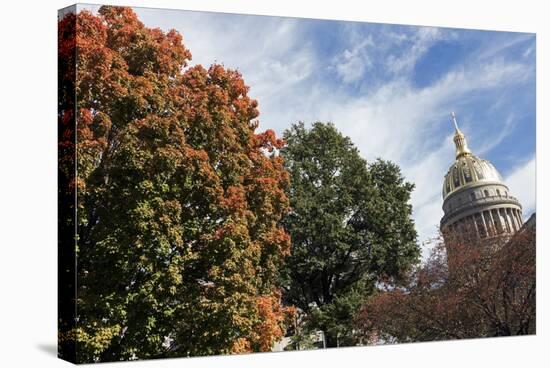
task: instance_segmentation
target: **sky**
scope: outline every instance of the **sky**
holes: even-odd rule
[[[279,136],[292,124],[298,122],[330,121],[345,135],[349,136],[367,162],[380,158],[393,161],[399,165],[406,180],[416,184],[411,200],[413,214],[424,258],[429,254],[429,246],[425,242],[436,235],[442,212],[442,190],[443,177],[454,160],[453,127],[449,114],[453,111],[473,153],[492,162],[501,174],[511,193],[521,201],[525,218],[535,211],[535,61],[536,41],[535,34],[371,23],[199,12],[145,8],[133,8],[146,26],[165,30],[176,29],[183,35],[183,42],[193,55],[191,65],[220,63],[229,68],[239,70],[250,89],[249,95],[259,101],[259,130],[274,129]],[[85,6],[96,11],[96,6]]]

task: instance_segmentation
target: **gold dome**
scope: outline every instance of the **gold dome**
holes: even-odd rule
[[[457,158],[445,176],[443,187],[443,200],[450,194],[461,188],[473,186],[483,183],[484,184],[492,182],[502,183],[502,179],[495,167],[488,161],[470,154]]]
[[[449,169],[444,179],[442,195],[444,200],[449,195],[462,188],[469,187],[492,182],[502,183],[502,179],[495,167],[488,161],[480,158],[472,154],[468,148],[465,136],[458,127],[454,113],[451,114],[455,125],[455,133],[454,140],[456,148],[456,159]]]

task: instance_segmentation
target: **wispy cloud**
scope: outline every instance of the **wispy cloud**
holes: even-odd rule
[[[535,41],[531,35],[511,34],[507,37],[486,37],[487,33],[426,27],[413,27],[304,20],[283,18],[176,12],[170,17],[160,16],[151,10],[140,10],[140,15],[147,25],[178,29],[184,35],[184,41],[193,53],[195,63],[208,64],[220,62],[231,68],[238,68],[251,88],[250,94],[259,100],[261,128],[273,128],[280,134],[294,122],[331,121],[356,144],[363,156],[370,160],[379,157],[392,160],[400,165],[407,180],[415,183],[416,188],[411,199],[420,242],[436,234],[441,212],[441,187],[443,177],[454,158],[449,111],[456,111],[462,119],[461,125],[466,134],[472,137],[474,152],[489,156],[498,145],[517,132],[516,119],[522,115],[521,107],[512,105],[515,90],[519,91],[534,78],[534,63],[529,57]],[[453,45],[467,44],[462,54],[453,56],[445,70],[425,86],[419,87],[413,83],[418,63],[429,55],[431,48],[441,42]],[[512,193],[517,192],[525,207],[534,208],[534,189],[533,163],[508,176]],[[492,109],[497,118],[484,122],[484,132],[491,132],[484,138],[476,135],[480,130],[479,119]],[[523,46],[519,54],[508,51]],[[528,154],[530,159],[534,153],[534,147]]]
[[[527,162],[517,167],[504,179],[509,188],[511,193],[518,198],[523,207],[523,214],[526,218],[536,210],[536,187],[534,181],[536,170],[536,162],[535,157],[531,157]]]
[[[372,61],[368,52],[368,46],[375,46],[371,35],[365,39],[354,45],[349,49],[345,49],[344,52],[338,55],[334,59],[334,67],[337,73],[344,83],[348,83],[355,82],[361,79],[368,68],[372,67]]]
[[[530,48],[535,45],[530,42],[533,38],[533,34],[523,34],[512,34],[504,40],[496,43],[490,41],[486,41],[480,48],[480,52],[477,53],[477,58],[480,60],[485,60],[493,58],[498,55],[515,46],[522,43],[529,42],[530,46],[525,49],[524,53],[528,54],[524,56],[528,56]]]
[[[394,73],[402,73],[404,72],[409,73],[414,67],[416,63],[427,51],[433,44],[443,38],[443,33],[439,28],[433,27],[418,27],[417,30],[412,37],[406,37],[411,41],[411,46],[404,50],[407,52],[401,52],[401,55],[397,56],[392,52],[386,60],[387,68]]]

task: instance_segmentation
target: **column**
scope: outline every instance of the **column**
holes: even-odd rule
[[[489,236],[488,228],[487,226],[483,212],[479,212],[481,213],[479,214],[482,222],[483,227],[485,230],[485,236]]]
[[[486,211],[481,212],[481,213],[485,226],[487,230],[487,235],[490,236],[492,235],[492,227],[490,223],[490,219],[487,214]]]
[[[513,229],[509,221],[508,217],[506,213],[506,209],[504,208],[500,208],[499,210],[499,214],[503,221],[505,226],[505,231],[508,233],[513,233]]]
[[[511,214],[511,210],[510,208],[506,208],[505,211],[506,216],[509,223],[513,232],[517,231],[517,225]]]
[[[490,210],[487,210],[487,213],[488,217],[492,232],[492,235],[496,235],[497,233],[497,229],[496,229],[494,220],[492,214]]]
[[[523,222],[522,217],[520,211],[516,209],[515,212],[516,212],[516,216],[520,225],[520,228],[523,224]]]
[[[503,233],[506,232],[506,227],[503,221],[503,219],[500,213],[500,209],[496,209],[494,210],[497,217],[499,229],[500,230],[499,233]]]
[[[479,229],[477,225],[477,220],[476,222],[475,214],[470,216],[470,219],[473,224],[473,228],[475,229],[477,239],[478,238],[482,237],[481,236]]]
[[[488,210],[491,224],[492,224],[493,232],[494,235],[498,234],[499,228],[498,230],[497,224],[495,220],[495,216],[494,215],[493,210]]]
[[[510,209],[509,211],[511,219],[513,220],[515,225],[516,231],[518,231],[519,230],[521,226],[514,214],[514,209]]]

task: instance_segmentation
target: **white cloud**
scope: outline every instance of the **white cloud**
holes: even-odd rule
[[[481,51],[478,55],[478,60],[485,60],[494,57],[500,53],[506,50],[523,42],[533,39],[534,34],[524,33],[520,33],[513,36],[509,36],[506,40],[496,43],[492,42],[488,42],[481,47]],[[529,49],[534,46],[531,46],[526,50],[527,56],[524,52],[523,57],[528,56]]]
[[[522,55],[523,58],[527,58],[528,57],[533,53],[535,48],[534,44],[532,45],[531,45],[526,49]]]
[[[534,156],[524,164],[518,167],[509,174],[504,180],[510,190],[510,193],[519,200],[523,207],[523,214],[526,218],[536,210],[536,183],[535,179],[536,169],[536,161]]]
[[[516,124],[515,114],[512,113],[504,120],[500,126],[499,130],[489,137],[487,137],[481,145],[480,144],[476,151],[477,155],[482,155],[496,147],[512,132]]]
[[[434,43],[444,39],[457,37],[454,33],[431,27],[419,27],[413,32],[394,31],[391,27],[374,36],[359,33],[352,25],[344,27],[338,38],[345,43],[339,55],[328,59],[319,56],[300,26],[302,20],[270,17],[243,17],[238,19],[201,13],[187,13],[180,19],[174,17],[182,13],[175,12],[173,18],[149,19],[149,23],[166,29],[177,25],[184,38],[184,42],[194,55],[194,62],[208,65],[216,61],[241,71],[245,80],[251,87],[250,95],[260,101],[260,129],[273,128],[280,134],[294,122],[331,121],[356,144],[362,155],[370,161],[378,157],[395,161],[401,168],[406,179],[417,184],[411,199],[420,242],[435,235],[442,213],[441,185],[444,175],[454,159],[454,147],[451,140],[452,128],[448,115],[450,111],[461,112],[471,95],[518,85],[534,74],[533,66],[488,56],[497,54],[514,43],[494,45],[474,62],[458,64],[428,87],[417,89],[411,83],[414,67]],[[534,205],[534,189],[528,186],[533,174],[528,166],[507,177],[511,191],[517,195],[527,209]],[[359,83],[366,73],[377,73],[374,62],[381,63],[382,70],[392,76],[380,83],[350,92],[346,87],[350,83]],[[472,148],[476,154],[487,152],[512,131],[514,119],[511,115],[491,142],[485,141]],[[327,70],[333,70],[343,83],[336,85],[325,80]],[[471,124],[466,120],[463,129],[467,135]],[[448,128],[448,135],[440,134]]]
[[[426,52],[433,44],[443,38],[443,33],[439,28],[433,27],[419,27],[414,35],[413,34],[412,46],[399,56],[392,54],[387,58],[387,67],[391,72],[396,73],[408,72],[413,68],[416,63]]]
[[[338,74],[344,83],[348,83],[355,82],[362,79],[364,72],[372,66],[372,61],[368,53],[368,46],[375,46],[371,35],[349,49],[345,49],[343,53],[334,59],[334,66]]]
[[[345,134],[351,137],[363,155],[370,160],[379,157],[391,160],[399,164],[407,180],[415,183],[416,187],[411,200],[414,211],[414,217],[421,242],[436,235],[442,212],[441,186],[444,175],[454,159],[454,145],[451,140],[452,128],[449,117],[449,113],[459,101],[467,97],[470,93],[515,83],[523,78],[527,70],[522,66],[496,63],[452,72],[432,86],[419,90],[412,88],[407,81],[401,80],[389,82],[371,94],[353,97],[332,94],[333,98],[327,99],[327,95],[314,93],[310,96],[311,100],[304,96],[299,99],[308,101],[299,105],[295,114],[297,118],[308,121],[320,120],[331,121]],[[481,152],[486,152],[510,133],[513,119],[508,119],[490,148],[485,142]],[[445,140],[430,138],[448,126],[449,134]],[[296,121],[292,119],[282,120],[288,122]]]

